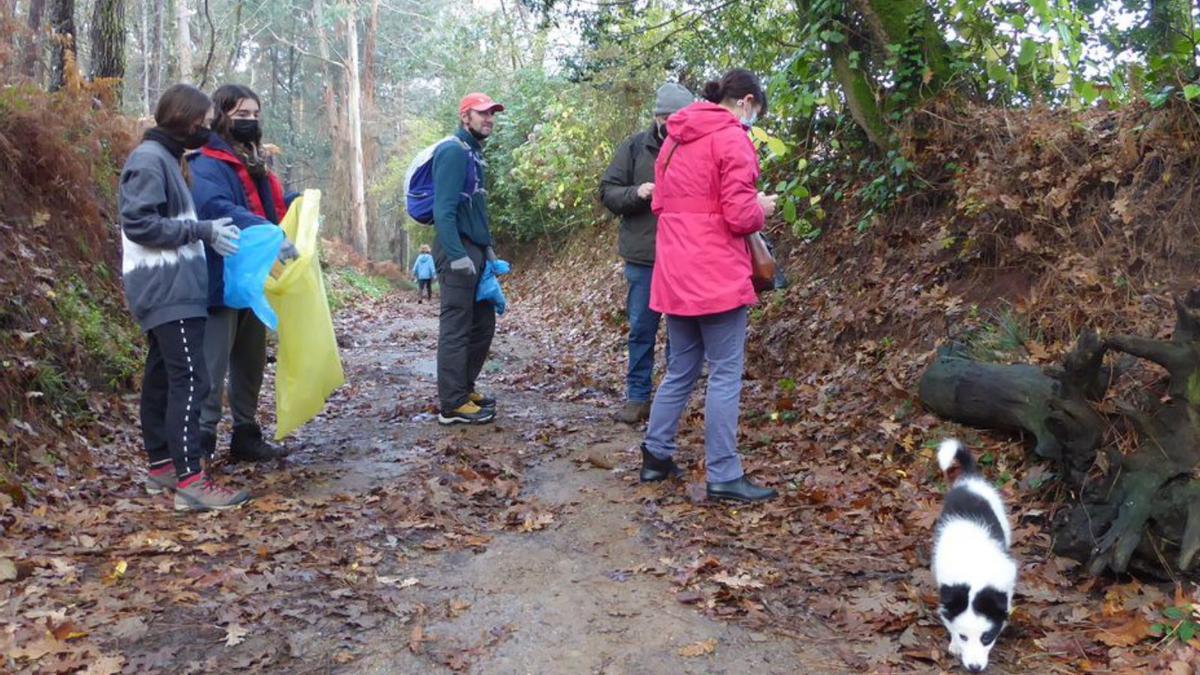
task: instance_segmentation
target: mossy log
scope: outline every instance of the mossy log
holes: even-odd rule
[[[945,347],[921,379],[920,397],[930,409],[949,419],[984,428],[1027,430],[1037,439],[1036,454],[1066,466],[1065,481],[1078,503],[1060,512],[1054,523],[1055,552],[1086,562],[1091,574],[1136,572],[1165,579],[1190,574],[1200,548],[1200,482],[1192,478],[1200,460],[1200,291],[1193,291],[1184,299],[1175,299],[1176,327],[1170,341],[1116,335],[1101,342],[1094,334],[1084,334],[1060,372],[1048,372],[1026,365],[1003,366],[972,361]],[[1119,402],[1119,414],[1136,430],[1137,446],[1126,453],[1105,447],[1105,462],[1094,462],[1109,421],[1088,403],[1103,394],[1103,355],[1111,349],[1159,364],[1169,373],[1164,391],[1139,408]],[[1104,470],[1099,480],[1088,479],[1088,468],[1094,465]]]

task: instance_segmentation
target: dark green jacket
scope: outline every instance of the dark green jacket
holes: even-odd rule
[[[618,146],[612,161],[601,180],[599,190],[602,203],[615,214],[621,216],[618,244],[619,255],[628,262],[643,265],[653,265],[655,257],[655,244],[657,217],[652,213],[650,200],[640,198],[637,194],[638,185],[654,182],[654,165],[662,145],[653,125],[649,130],[637,133],[627,139]]]
[[[433,157],[434,205],[434,226],[439,243],[450,261],[467,256],[460,238],[466,238],[481,247],[491,246],[493,242],[490,232],[486,208],[486,197],[484,164],[480,158],[481,144],[465,129],[461,127],[454,134],[471,148],[471,154],[458,143],[444,142],[436,150]],[[477,186],[474,193],[465,198],[463,194],[469,161],[476,161]]]

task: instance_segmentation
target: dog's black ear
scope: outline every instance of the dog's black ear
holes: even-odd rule
[[[1007,620],[1009,613],[1009,606],[1007,594],[992,587],[985,587],[978,592],[973,601],[972,606],[975,612],[990,619],[996,626]]]
[[[968,605],[970,589],[967,584],[955,584],[953,585],[941,585],[939,589],[939,599],[941,615],[948,620],[952,620],[964,611]]]

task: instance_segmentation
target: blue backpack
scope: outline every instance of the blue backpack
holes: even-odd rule
[[[447,141],[457,142],[468,154],[468,164],[463,190],[460,194],[460,201],[468,200],[478,189],[478,166],[482,161],[466,142],[456,136],[451,135],[429,146],[420,152],[411,163],[407,171],[405,180],[406,202],[406,210],[411,217],[418,222],[427,225],[433,225],[434,193],[433,168],[433,157],[437,149]]]

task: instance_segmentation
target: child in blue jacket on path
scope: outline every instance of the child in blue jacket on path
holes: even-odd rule
[[[418,300],[419,304],[423,302],[423,296],[432,300],[432,284],[436,273],[434,260],[431,254],[431,249],[429,245],[421,245],[420,253],[415,260],[411,273],[413,277],[418,283]]]

